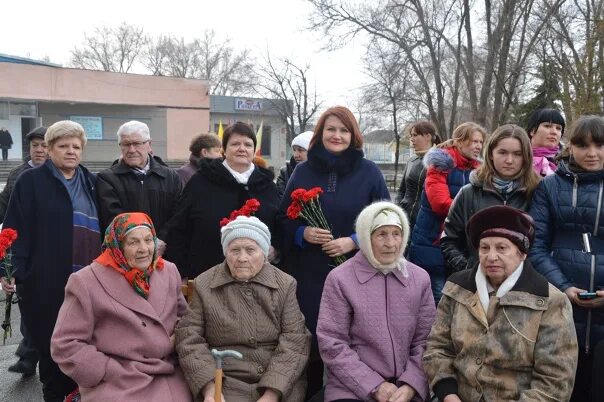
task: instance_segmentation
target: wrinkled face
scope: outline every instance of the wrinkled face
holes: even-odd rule
[[[142,134],[136,133],[128,135],[122,135],[119,143],[123,161],[127,166],[134,167],[143,168],[146,166],[151,149],[151,141],[143,138]]]
[[[230,271],[231,275],[235,280],[244,282],[249,280],[256,276],[263,266],[266,258],[261,248],[254,240],[247,238],[239,238],[231,241],[227,247],[226,256],[226,261]]]
[[[326,150],[336,155],[340,154],[350,147],[352,138],[352,134],[346,127],[338,117],[331,115],[326,119],[322,135],[322,143]]]
[[[30,153],[30,157],[32,162],[36,167],[44,163],[48,157],[49,152],[46,143],[43,139],[35,138],[29,143]]]
[[[416,151],[424,151],[432,146],[432,139],[430,133],[422,134],[416,132],[415,128],[412,128],[409,134],[409,141],[412,148]]]
[[[531,144],[534,148],[537,147],[558,147],[562,133],[562,126],[558,124],[549,122],[543,122],[531,133]]]
[[[201,155],[203,158],[212,159],[216,159],[222,157],[222,147],[212,147],[210,148],[203,148],[201,151]]]
[[[254,155],[254,144],[252,139],[246,136],[235,133],[233,133],[229,138],[225,151],[225,158],[229,166],[233,168],[238,167],[249,167],[253,161]]]
[[[139,227],[129,232],[124,238],[121,243],[124,256],[129,266],[145,270],[151,265],[155,248],[155,242],[151,230],[146,227]]]
[[[570,153],[577,164],[583,169],[587,171],[598,171],[604,169],[604,145],[599,145],[596,143],[589,137],[585,144],[579,145],[571,144]]]
[[[459,147],[461,153],[468,158],[475,159],[479,157],[481,152],[484,140],[482,133],[478,131],[474,131],[471,135],[466,141],[459,143],[458,147]]]
[[[401,229],[397,226],[392,225],[388,225],[377,228],[371,235],[371,243],[373,255],[378,262],[385,265],[394,263],[399,259],[403,238]]]
[[[492,152],[491,159],[496,172],[500,178],[508,180],[515,178],[522,169],[523,159],[521,144],[517,138],[505,138],[500,140]]]
[[[307,150],[299,146],[295,145],[292,147],[294,160],[299,163],[307,160]]]
[[[518,267],[520,263],[526,259],[526,254],[520,252],[516,245],[506,238],[502,237],[487,237],[480,240],[479,249],[479,255],[480,267],[493,287],[498,288],[504,280],[512,274]]]
[[[71,136],[67,137],[63,137],[56,139],[48,150],[49,155],[51,160],[56,167],[63,172],[70,171],[74,171],[80,163],[83,150],[82,142],[79,137]]]

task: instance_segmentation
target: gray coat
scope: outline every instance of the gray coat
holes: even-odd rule
[[[189,310],[176,327],[176,348],[181,366],[194,397],[198,398],[203,387],[214,379],[215,362],[209,350],[215,348],[220,350],[229,349],[236,350],[243,354],[243,360],[229,358],[224,365],[223,395],[228,402],[255,402],[267,387],[281,392],[281,401],[294,402],[303,402],[306,384],[305,370],[310,350],[310,336],[296,298],[296,282],[292,277],[267,263],[254,278],[247,282],[240,282],[233,280],[225,261],[196,277]]]

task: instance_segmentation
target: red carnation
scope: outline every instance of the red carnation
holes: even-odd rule
[[[248,200],[247,200],[244,206],[250,209],[251,213],[257,212],[260,206],[260,202],[257,199],[253,198]]]
[[[290,219],[294,220],[298,218],[301,211],[301,206],[297,203],[293,203],[288,207],[287,212],[287,217]]]
[[[225,217],[226,218],[221,219],[220,223],[220,227],[222,227],[228,224],[230,221],[229,219]]]
[[[301,201],[303,197],[306,192],[306,190],[302,188],[298,188],[291,193],[291,197],[292,201]]]

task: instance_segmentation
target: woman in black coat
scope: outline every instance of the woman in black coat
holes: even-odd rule
[[[269,170],[252,164],[256,146],[256,136],[250,126],[240,121],[224,129],[223,144],[226,159],[201,160],[199,171],[189,180],[178,203],[175,215],[169,223],[169,231],[168,252],[179,269],[182,277],[192,279],[203,272],[223,261],[224,256],[220,240],[220,221],[233,211],[241,208],[248,199],[255,198],[260,202],[260,209],[254,214],[268,226],[272,234],[274,245],[279,237],[274,234],[275,219],[280,200],[273,180],[275,175]],[[268,257],[273,258],[275,248],[271,248],[272,254]]]
[[[444,224],[444,236],[440,242],[441,247],[449,273],[455,272],[468,268],[474,268],[478,263],[478,255],[476,250],[472,245],[466,235],[466,225],[472,215],[485,208],[496,205],[507,205],[527,212],[532,193],[541,179],[534,170],[533,165],[530,139],[525,131],[519,126],[508,124],[499,127],[489,138],[486,145],[485,162],[470,175],[470,183],[462,188],[457,195],[449,211]]]

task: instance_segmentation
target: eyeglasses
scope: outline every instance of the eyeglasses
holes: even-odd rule
[[[132,146],[137,149],[142,147],[145,144],[149,142],[148,139],[147,141],[137,142],[120,143],[119,146],[123,149],[128,149]]]

